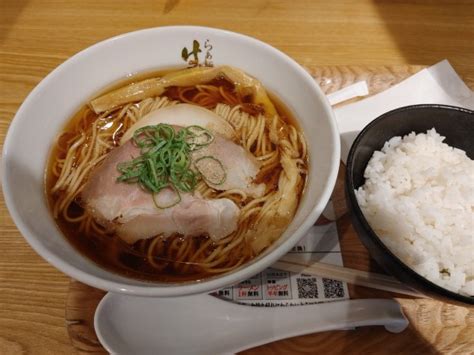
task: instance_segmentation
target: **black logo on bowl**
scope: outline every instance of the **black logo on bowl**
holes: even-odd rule
[[[193,40],[192,50],[185,47],[182,49],[181,54],[182,59],[187,62],[190,67],[204,66],[209,67],[213,67],[212,56],[211,51],[213,47],[210,42],[208,38],[204,43],[205,55],[203,63],[201,63],[199,57],[200,57],[199,53],[202,53],[201,46],[197,40]]]

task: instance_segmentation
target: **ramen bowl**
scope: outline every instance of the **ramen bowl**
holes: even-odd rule
[[[117,36],[99,43],[75,55],[53,71],[31,92],[18,111],[8,131],[3,150],[3,189],[6,203],[12,217],[21,233],[38,254],[64,273],[84,283],[103,290],[146,296],[175,296],[212,291],[238,282],[258,273],[273,263],[286,253],[303,237],[319,216],[327,203],[335,183],[340,158],[339,138],[331,108],[319,87],[305,70],[285,54],[265,43],[243,35],[211,28],[179,26],[148,29]],[[262,253],[247,263],[227,273],[200,280],[170,283],[142,281],[122,276],[102,268],[76,250],[66,239],[56,225],[48,207],[44,179],[48,156],[55,138],[73,114],[99,92],[112,84],[138,73],[186,65],[181,56],[183,47],[191,46],[194,40],[212,45],[212,60],[214,65],[229,65],[237,67],[260,80],[266,88],[285,104],[294,116],[307,139],[309,158],[309,168],[306,186],[294,218],[281,237]]]

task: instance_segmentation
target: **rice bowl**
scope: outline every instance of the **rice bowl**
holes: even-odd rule
[[[381,151],[375,151],[364,172],[365,184],[355,191],[358,202],[366,218],[373,229],[387,246],[403,261],[424,277],[445,288],[470,296],[474,295],[474,242],[473,238],[474,222],[473,208],[474,204],[474,193],[471,185],[474,180],[474,161],[468,158],[465,152],[443,143],[444,138],[437,133],[435,129],[417,135],[413,132],[404,137],[394,137],[385,144]]]
[[[396,277],[399,281],[424,295],[447,302],[461,305],[474,304],[474,298],[463,293],[454,291],[431,280],[418,272],[393,249],[382,238],[372,227],[357,198],[356,191],[366,183],[364,173],[375,151],[381,151],[386,144],[394,137],[403,137],[413,132],[417,134],[426,132],[434,128],[439,135],[446,137],[443,143],[466,152],[467,157],[474,159],[474,111],[458,107],[436,104],[421,104],[403,107],[387,112],[373,120],[359,133],[351,147],[348,157],[345,178],[345,193],[352,223],[362,243],[368,250],[372,258],[388,273]],[[396,224],[406,224],[404,216],[400,214]],[[434,268],[439,272],[440,268]]]

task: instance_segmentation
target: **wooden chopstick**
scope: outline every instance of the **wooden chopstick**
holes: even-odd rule
[[[423,298],[427,297],[420,293],[404,285],[397,280],[390,276],[353,269],[340,266],[317,262],[305,262],[289,255],[286,255],[271,266],[274,268],[291,272],[302,273],[321,277],[334,279],[356,285],[387,291],[413,296]]]

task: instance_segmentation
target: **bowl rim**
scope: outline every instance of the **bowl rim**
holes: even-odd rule
[[[366,135],[370,134],[371,129],[387,117],[398,114],[401,112],[418,110],[423,109],[437,109],[467,113],[474,116],[474,111],[465,108],[454,106],[439,104],[419,104],[401,107],[387,112],[381,115],[369,123],[357,136],[352,145],[348,156],[346,168],[346,193],[349,198],[352,209],[351,213],[361,223],[367,234],[370,238],[383,252],[386,255],[411,278],[416,280],[417,283],[421,283],[420,288],[429,292],[438,293],[454,300],[469,304],[474,304],[474,296],[467,296],[455,292],[438,285],[416,272],[405,263],[385,245],[369,224],[362,211],[355,195],[355,187],[353,181],[354,175],[353,168],[356,151],[361,141]],[[376,150],[373,149],[372,154]]]
[[[4,197],[7,208],[16,226],[22,235],[34,250],[49,263],[65,274],[79,281],[100,289],[113,292],[152,297],[182,296],[186,295],[213,291],[220,288],[231,285],[250,277],[265,269],[290,250],[296,242],[304,236],[322,212],[331,195],[336,182],[340,158],[340,139],[333,110],[322,90],[308,72],[298,63],[288,55],[276,48],[260,40],[243,34],[222,29],[202,26],[164,26],[148,28],[120,34],[103,40],[88,47],[73,55],[63,62],[42,79],[28,95],[20,106],[10,124],[4,141],[1,166],[1,178]],[[12,191],[7,175],[6,160],[9,148],[12,144],[12,135],[7,133],[15,130],[24,116],[23,112],[33,99],[40,94],[45,86],[58,75],[86,55],[114,41],[131,36],[138,36],[152,32],[171,32],[175,30],[188,31],[192,33],[209,31],[227,36],[231,39],[243,40],[250,45],[264,47],[272,55],[277,56],[294,69],[301,75],[302,80],[312,88],[317,96],[321,97],[324,110],[328,117],[328,125],[334,144],[328,165],[329,174],[319,200],[310,209],[305,219],[286,240],[270,253],[253,263],[235,271],[206,279],[194,283],[182,284],[157,285],[152,282],[148,285],[133,285],[105,279],[82,270],[69,263],[63,258],[56,256],[47,249],[29,229],[20,214],[14,207]],[[106,271],[110,271],[96,265]]]

